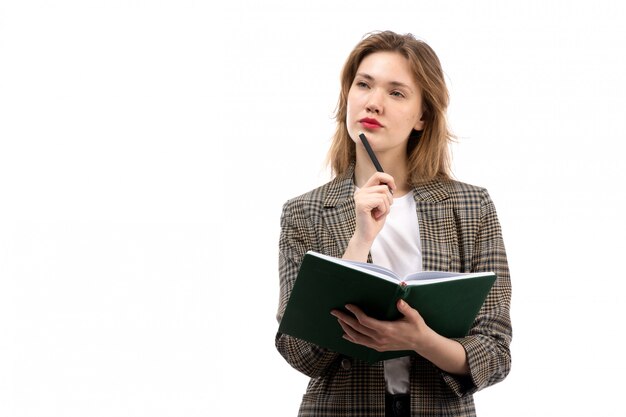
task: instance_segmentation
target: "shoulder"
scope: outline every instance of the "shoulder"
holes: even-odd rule
[[[450,204],[459,210],[468,211],[478,210],[479,211],[492,204],[491,198],[486,188],[452,179],[439,179],[416,186],[416,190],[417,194],[422,196],[426,201],[439,202],[446,204]]]
[[[299,195],[291,198],[287,200],[285,204],[291,205],[308,204],[315,204],[316,202],[323,201],[328,194],[329,189],[334,181],[330,181],[325,184]]]
[[[441,186],[445,189],[448,194],[448,198],[459,218],[480,220],[491,219],[497,219],[497,214],[495,206],[491,197],[488,191],[485,187],[478,186],[454,180],[441,181]]]
[[[294,216],[304,216],[308,217],[322,211],[325,207],[329,205],[329,202],[334,200],[333,196],[337,197],[337,190],[344,188],[344,179],[336,178],[320,186],[288,200],[283,204],[283,215],[288,214]]]
[[[325,208],[337,207],[352,199],[355,189],[351,170],[342,175],[338,176],[326,183],[318,187],[298,196],[288,200],[284,205],[284,208],[297,209],[309,211],[321,211]]]
[[[468,201],[476,199],[480,200],[489,195],[486,188],[451,179],[435,179],[414,186],[416,192],[424,197],[424,199],[435,201],[449,200],[450,199],[455,200]]]
[[[486,188],[479,186],[455,180],[444,180],[439,182],[453,200],[466,201],[481,201],[490,196]]]

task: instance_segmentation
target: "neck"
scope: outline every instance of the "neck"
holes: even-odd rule
[[[385,172],[393,177],[397,188],[393,196],[399,197],[409,192],[407,158],[406,154],[398,155],[390,155],[385,153],[381,153],[376,155]],[[356,162],[354,176],[355,186],[362,187],[367,181],[376,171],[376,170],[365,149],[361,149],[357,148],[356,157]]]

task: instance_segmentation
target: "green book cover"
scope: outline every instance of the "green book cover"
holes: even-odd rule
[[[414,354],[410,351],[378,352],[372,349],[349,342],[342,338],[343,332],[336,319],[329,312],[336,308],[345,311],[345,304],[356,304],[367,314],[380,320],[394,320],[402,317],[396,307],[397,300],[401,298],[414,308],[418,310],[428,325],[439,334],[449,338],[466,336],[496,278],[493,272],[463,274],[457,273],[426,271],[400,278],[388,269],[372,264],[344,260],[309,251],[304,257],[286,309],[279,326],[279,332],[293,336],[351,357],[364,360],[369,363]]]

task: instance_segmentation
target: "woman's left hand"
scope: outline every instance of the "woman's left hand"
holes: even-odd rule
[[[398,300],[397,307],[403,317],[395,321],[381,321],[368,316],[359,308],[353,305],[346,305],[346,309],[355,316],[334,309],[331,314],[336,317],[344,332],[344,338],[350,342],[366,346],[380,352],[412,350],[431,362],[444,371],[459,375],[468,375],[470,371],[466,352],[464,348],[458,341],[444,337],[435,332],[427,325],[418,311],[412,308],[402,300]]]
[[[395,321],[381,321],[368,316],[358,307],[353,305],[346,305],[346,309],[355,316],[350,315],[338,310],[334,310],[330,313],[336,317],[344,332],[344,339],[376,350],[380,352],[387,351],[412,350],[419,353],[420,347],[426,340],[431,330],[426,324],[418,311],[410,307],[406,302],[399,300],[397,306],[404,317]]]

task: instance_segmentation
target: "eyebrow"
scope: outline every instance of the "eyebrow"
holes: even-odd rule
[[[411,87],[408,85],[404,83],[397,81],[390,81],[388,84],[395,87],[403,87],[409,90],[409,91],[413,91]],[[371,81],[375,81],[374,77],[368,74],[364,73],[358,73],[354,76],[360,76],[366,79]]]

